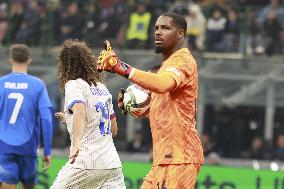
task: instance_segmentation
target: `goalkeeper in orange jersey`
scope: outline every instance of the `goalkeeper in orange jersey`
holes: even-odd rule
[[[101,52],[99,57],[97,69],[101,71],[103,70],[116,73],[147,89],[152,92],[151,107],[149,114],[150,123],[153,141],[153,164],[152,168],[145,178],[141,188],[144,189],[156,189],[160,188],[175,189],[193,189],[195,184],[197,175],[201,166],[204,162],[203,151],[199,137],[196,128],[196,117],[198,89],[198,78],[197,65],[195,60],[188,49],[184,47],[187,24],[184,18],[180,15],[173,13],[163,13],[157,20],[155,24],[155,39],[156,53],[161,53],[163,58],[163,62],[161,67],[156,74],[139,70],[121,61],[112,49],[109,42],[106,40],[106,49]],[[119,97],[119,106],[123,111],[122,92]]]

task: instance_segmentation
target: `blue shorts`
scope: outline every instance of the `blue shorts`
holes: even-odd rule
[[[35,157],[28,157],[16,155],[0,155],[0,182],[5,182],[9,184],[16,184],[20,181],[24,184],[36,184],[37,182],[37,158]]]

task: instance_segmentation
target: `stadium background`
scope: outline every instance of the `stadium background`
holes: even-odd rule
[[[106,38],[112,42],[122,60],[146,71],[161,62],[160,56],[155,54],[153,50],[153,31],[151,26],[159,14],[166,11],[174,11],[184,15],[189,23],[187,37],[188,45],[197,60],[199,68],[199,88],[198,121],[197,128],[200,134],[205,152],[206,163],[201,170],[196,189],[218,188],[229,189],[233,188],[246,189],[273,189],[284,188],[284,83],[284,2],[280,0],[197,0],[193,1],[181,0],[97,0],[75,1],[61,0],[0,0],[0,76],[10,71],[7,54],[11,43],[24,43],[30,46],[32,50],[33,63],[30,68],[30,73],[41,77],[46,83],[55,111],[60,111],[62,107],[62,97],[58,90],[56,75],[56,51],[63,40],[69,38],[76,38],[89,42],[97,56],[103,42]],[[139,188],[140,181],[150,168],[151,162],[151,135],[148,122],[144,119],[134,119],[129,116],[123,117],[117,109],[119,132],[115,142],[124,164],[127,188]],[[54,152],[53,166],[46,172],[39,171],[39,184],[37,188],[48,188],[59,169],[65,163],[68,152],[69,138],[65,127],[54,120],[55,133],[53,142]],[[115,100],[120,88],[125,87],[130,84],[127,80],[114,75],[108,75],[108,86]],[[136,10],[140,10],[140,15],[144,15],[143,25],[133,18]],[[143,35],[135,35],[136,29],[145,31]],[[128,26],[132,24],[138,26],[133,29]]]

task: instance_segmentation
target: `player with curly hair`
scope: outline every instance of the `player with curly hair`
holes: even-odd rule
[[[113,142],[112,136],[117,134],[117,128],[116,117],[113,108],[112,97],[105,85],[103,83],[104,77],[96,70],[96,61],[90,48],[83,42],[76,40],[66,40],[63,44],[57,57],[59,86],[65,97],[65,102],[64,109],[67,128],[70,135],[71,143],[69,160],[66,164],[60,171],[56,179],[51,188],[53,189],[78,188],[104,188],[121,189],[125,188],[124,179],[121,162]]]

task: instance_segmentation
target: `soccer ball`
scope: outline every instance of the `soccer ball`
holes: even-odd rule
[[[124,94],[123,101],[124,106],[125,110],[133,116],[136,117],[144,117],[149,113],[150,107],[151,95],[149,91],[136,84],[132,84],[128,86]]]

